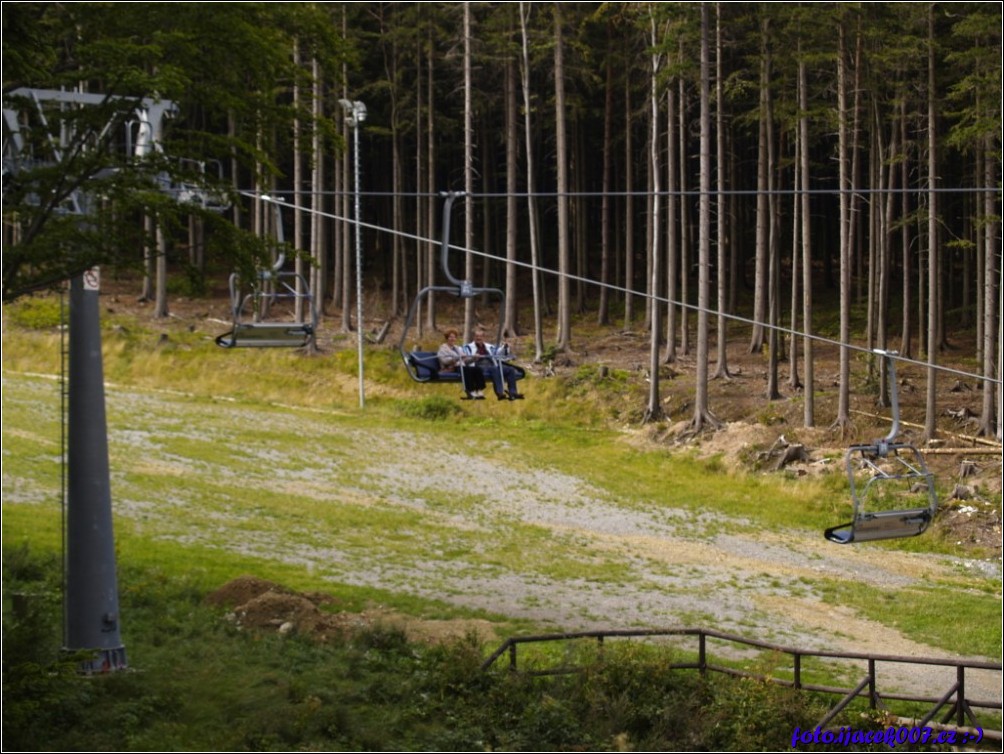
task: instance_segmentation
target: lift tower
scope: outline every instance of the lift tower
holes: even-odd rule
[[[100,274],[96,267],[75,274],[70,281],[67,433],[64,550],[64,649],[89,654],[80,669],[88,673],[115,671],[127,667],[125,647],[122,643],[112,513],[99,306]],[[31,169],[62,167],[78,149],[96,148],[73,130],[72,119],[58,124],[60,117],[87,107],[108,106],[110,97],[98,94],[21,88],[4,95],[4,211],[18,209],[8,206],[8,183],[25,178]],[[123,119],[121,111],[94,139],[124,150],[137,161],[158,150],[164,118],[176,112],[171,101],[145,99],[128,100],[128,117]],[[95,200],[85,181],[54,208],[54,213],[78,217],[80,223],[90,223]],[[20,201],[36,205],[44,201],[41,196],[21,193]],[[161,188],[172,190],[166,175],[156,178]],[[122,129],[122,133],[108,134],[109,129]]]

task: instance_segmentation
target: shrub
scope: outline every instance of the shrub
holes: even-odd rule
[[[49,329],[60,326],[63,322],[64,310],[58,297],[52,295],[41,297],[34,296],[23,298],[14,303],[7,305],[7,312],[11,322],[22,327],[32,329]]]
[[[402,401],[401,410],[404,415],[415,418],[429,420],[444,420],[462,413],[461,409],[455,401],[442,396],[430,396],[430,397],[417,400]]]

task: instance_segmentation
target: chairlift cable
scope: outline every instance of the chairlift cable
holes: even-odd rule
[[[871,356],[875,355],[875,349],[839,341],[787,327],[776,325],[735,314],[721,312],[717,310],[630,289],[614,283],[605,283],[570,273],[563,273],[544,267],[534,267],[532,263],[508,259],[500,255],[467,248],[452,243],[448,245],[451,250],[467,253],[504,264],[511,264],[533,271],[537,271],[633,296],[654,300],[661,304],[678,306],[697,313],[703,311],[714,316],[719,316],[738,323],[761,327],[794,337],[811,340],[816,343],[844,348]],[[1002,383],[1002,379],[981,375],[942,365],[896,355],[896,361],[928,370],[933,369],[937,371],[993,385]],[[440,244],[439,240],[359,220],[358,224],[362,228],[397,236],[405,239],[428,244]],[[356,223],[356,219],[284,201],[285,207],[298,211],[352,224]],[[261,194],[245,191],[241,191],[242,195],[252,198],[260,198]]]
[[[836,196],[844,194],[887,196],[901,194],[962,194],[1001,193],[1001,189],[994,187],[938,187],[933,189],[925,188],[843,189],[835,188],[814,188],[795,191],[788,189],[759,190],[755,189],[731,189],[710,191],[711,195],[735,197],[764,195],[773,196],[800,196],[806,194],[813,196]],[[488,192],[466,194],[473,199],[503,199],[511,196],[519,199],[534,198],[600,198],[604,196],[620,198],[632,197],[641,198],[657,195],[661,197],[682,197],[699,198],[702,192],[698,189],[651,192],[646,190],[595,191],[589,192],[572,191],[568,192]],[[360,198],[376,198],[435,199],[440,197],[440,192],[359,191]],[[310,192],[315,195],[327,197],[355,197],[355,192],[345,189]],[[290,190],[275,190],[267,192],[274,196],[291,196],[295,193]],[[237,189],[238,193],[249,197],[259,195],[252,189]]]

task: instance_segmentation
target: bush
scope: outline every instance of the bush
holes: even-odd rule
[[[25,297],[12,304],[7,304],[7,313],[13,323],[24,328],[44,330],[60,326],[63,322],[64,309],[60,302],[60,298],[53,295],[43,297],[39,296]]]
[[[429,420],[444,420],[463,413],[455,401],[442,396],[432,396],[424,399],[404,401],[401,404],[401,410],[404,415],[414,418]]]

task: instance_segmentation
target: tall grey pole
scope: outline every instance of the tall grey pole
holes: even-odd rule
[[[127,666],[125,649],[121,640],[115,551],[113,529],[99,308],[99,274],[96,267],[71,280],[70,290],[68,415],[68,450],[65,621],[65,649],[95,651],[94,657],[83,662],[82,670],[89,673],[119,670]]]
[[[357,289],[357,331],[358,351],[359,401],[360,408],[364,408],[365,404],[364,377],[363,328],[363,289],[361,251],[360,173],[359,150],[359,126],[358,117],[353,117],[354,137],[354,203],[356,283]]]
[[[363,293],[361,249],[360,176],[359,145],[359,125],[366,120],[367,112],[365,104],[359,101],[350,101],[343,99],[339,103],[347,112],[346,121],[353,129],[354,153],[354,203],[357,306],[357,333],[359,392],[359,408],[365,408],[363,340]]]

